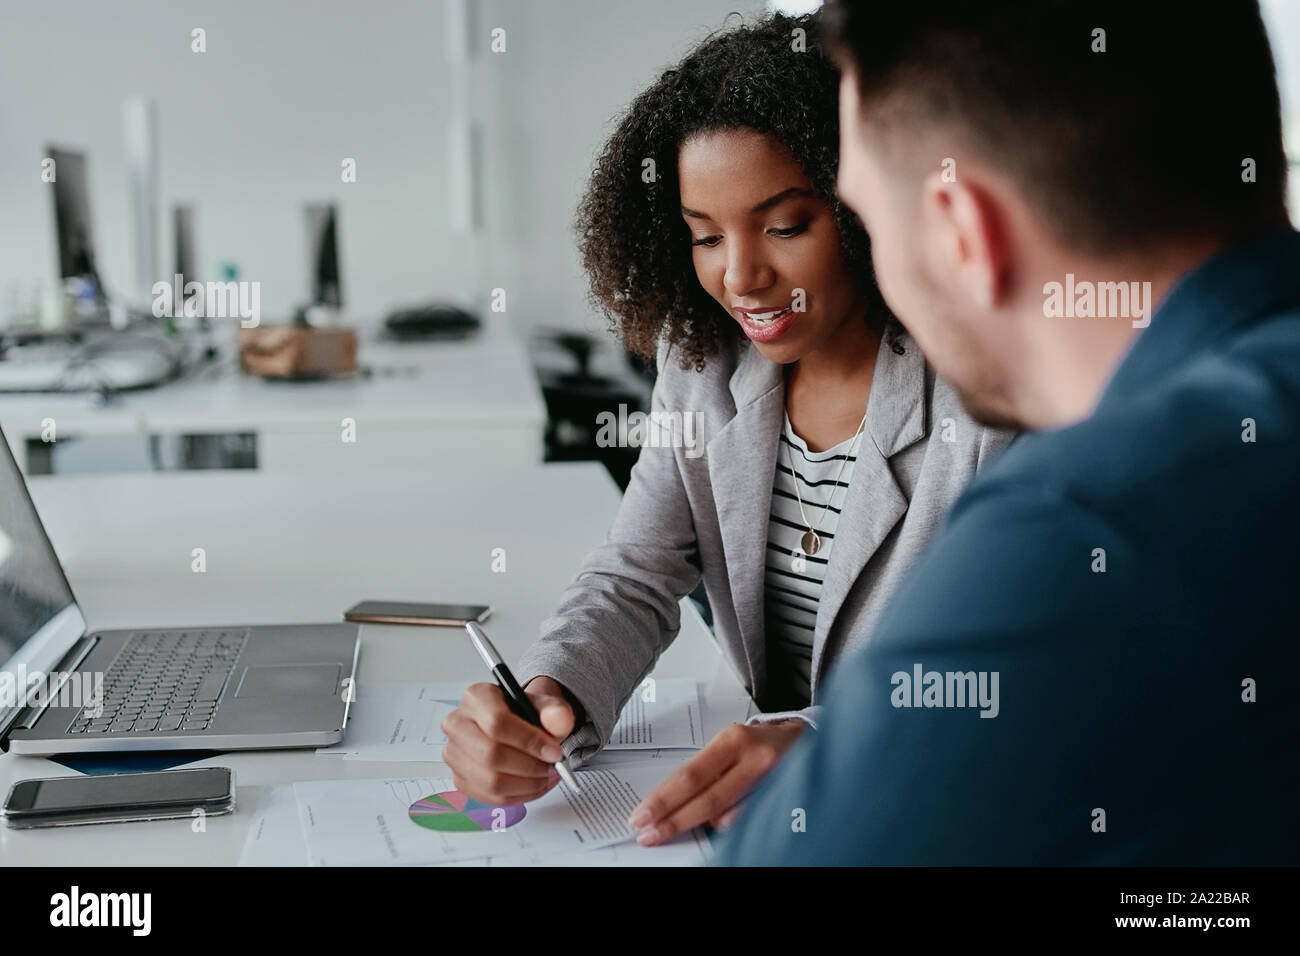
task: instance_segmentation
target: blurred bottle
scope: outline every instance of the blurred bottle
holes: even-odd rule
[[[48,332],[57,332],[65,327],[69,313],[70,297],[62,282],[45,282],[40,284],[38,295],[38,324],[41,329]]]

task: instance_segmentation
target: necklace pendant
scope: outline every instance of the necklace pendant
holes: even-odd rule
[[[820,550],[821,540],[814,530],[810,529],[801,538],[802,549],[806,555],[815,555]]]

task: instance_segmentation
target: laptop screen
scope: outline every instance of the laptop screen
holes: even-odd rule
[[[23,479],[6,441],[0,432],[0,665],[11,658],[16,651],[61,611],[74,603],[74,597],[33,506]]]

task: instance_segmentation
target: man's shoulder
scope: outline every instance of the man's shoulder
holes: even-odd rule
[[[1020,588],[1087,597],[1095,613],[1101,588],[1108,602],[1195,608],[1208,619],[1227,620],[1235,613],[1265,634],[1277,619],[1293,560],[1288,552],[1300,535],[1300,317],[1292,317],[1290,329],[1268,321],[1216,345],[1120,400],[1107,395],[1090,418],[1069,427],[1026,434],[977,475],[948,518],[946,548],[936,548],[932,564],[955,582],[966,581],[963,593],[990,589],[989,575],[1017,576]],[[1259,594],[1258,600],[1241,607],[1243,593]]]
[[[991,493],[1026,494],[1071,500],[1110,513],[1158,506],[1176,507],[1181,503],[1244,490],[1246,484],[1284,468],[1293,475],[1300,460],[1300,312],[1293,311],[1269,318],[1201,353],[1138,391],[1120,395],[1104,394],[1092,416],[1069,427],[1026,433],[986,472],[980,486]]]

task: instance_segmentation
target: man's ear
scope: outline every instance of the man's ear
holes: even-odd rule
[[[961,180],[945,181],[945,172],[937,171],[925,179],[922,188],[923,218],[926,225],[928,253],[937,269],[954,277],[953,292],[979,308],[990,309],[1001,303],[1007,292],[1007,245],[1003,220],[992,196],[976,183]]]

